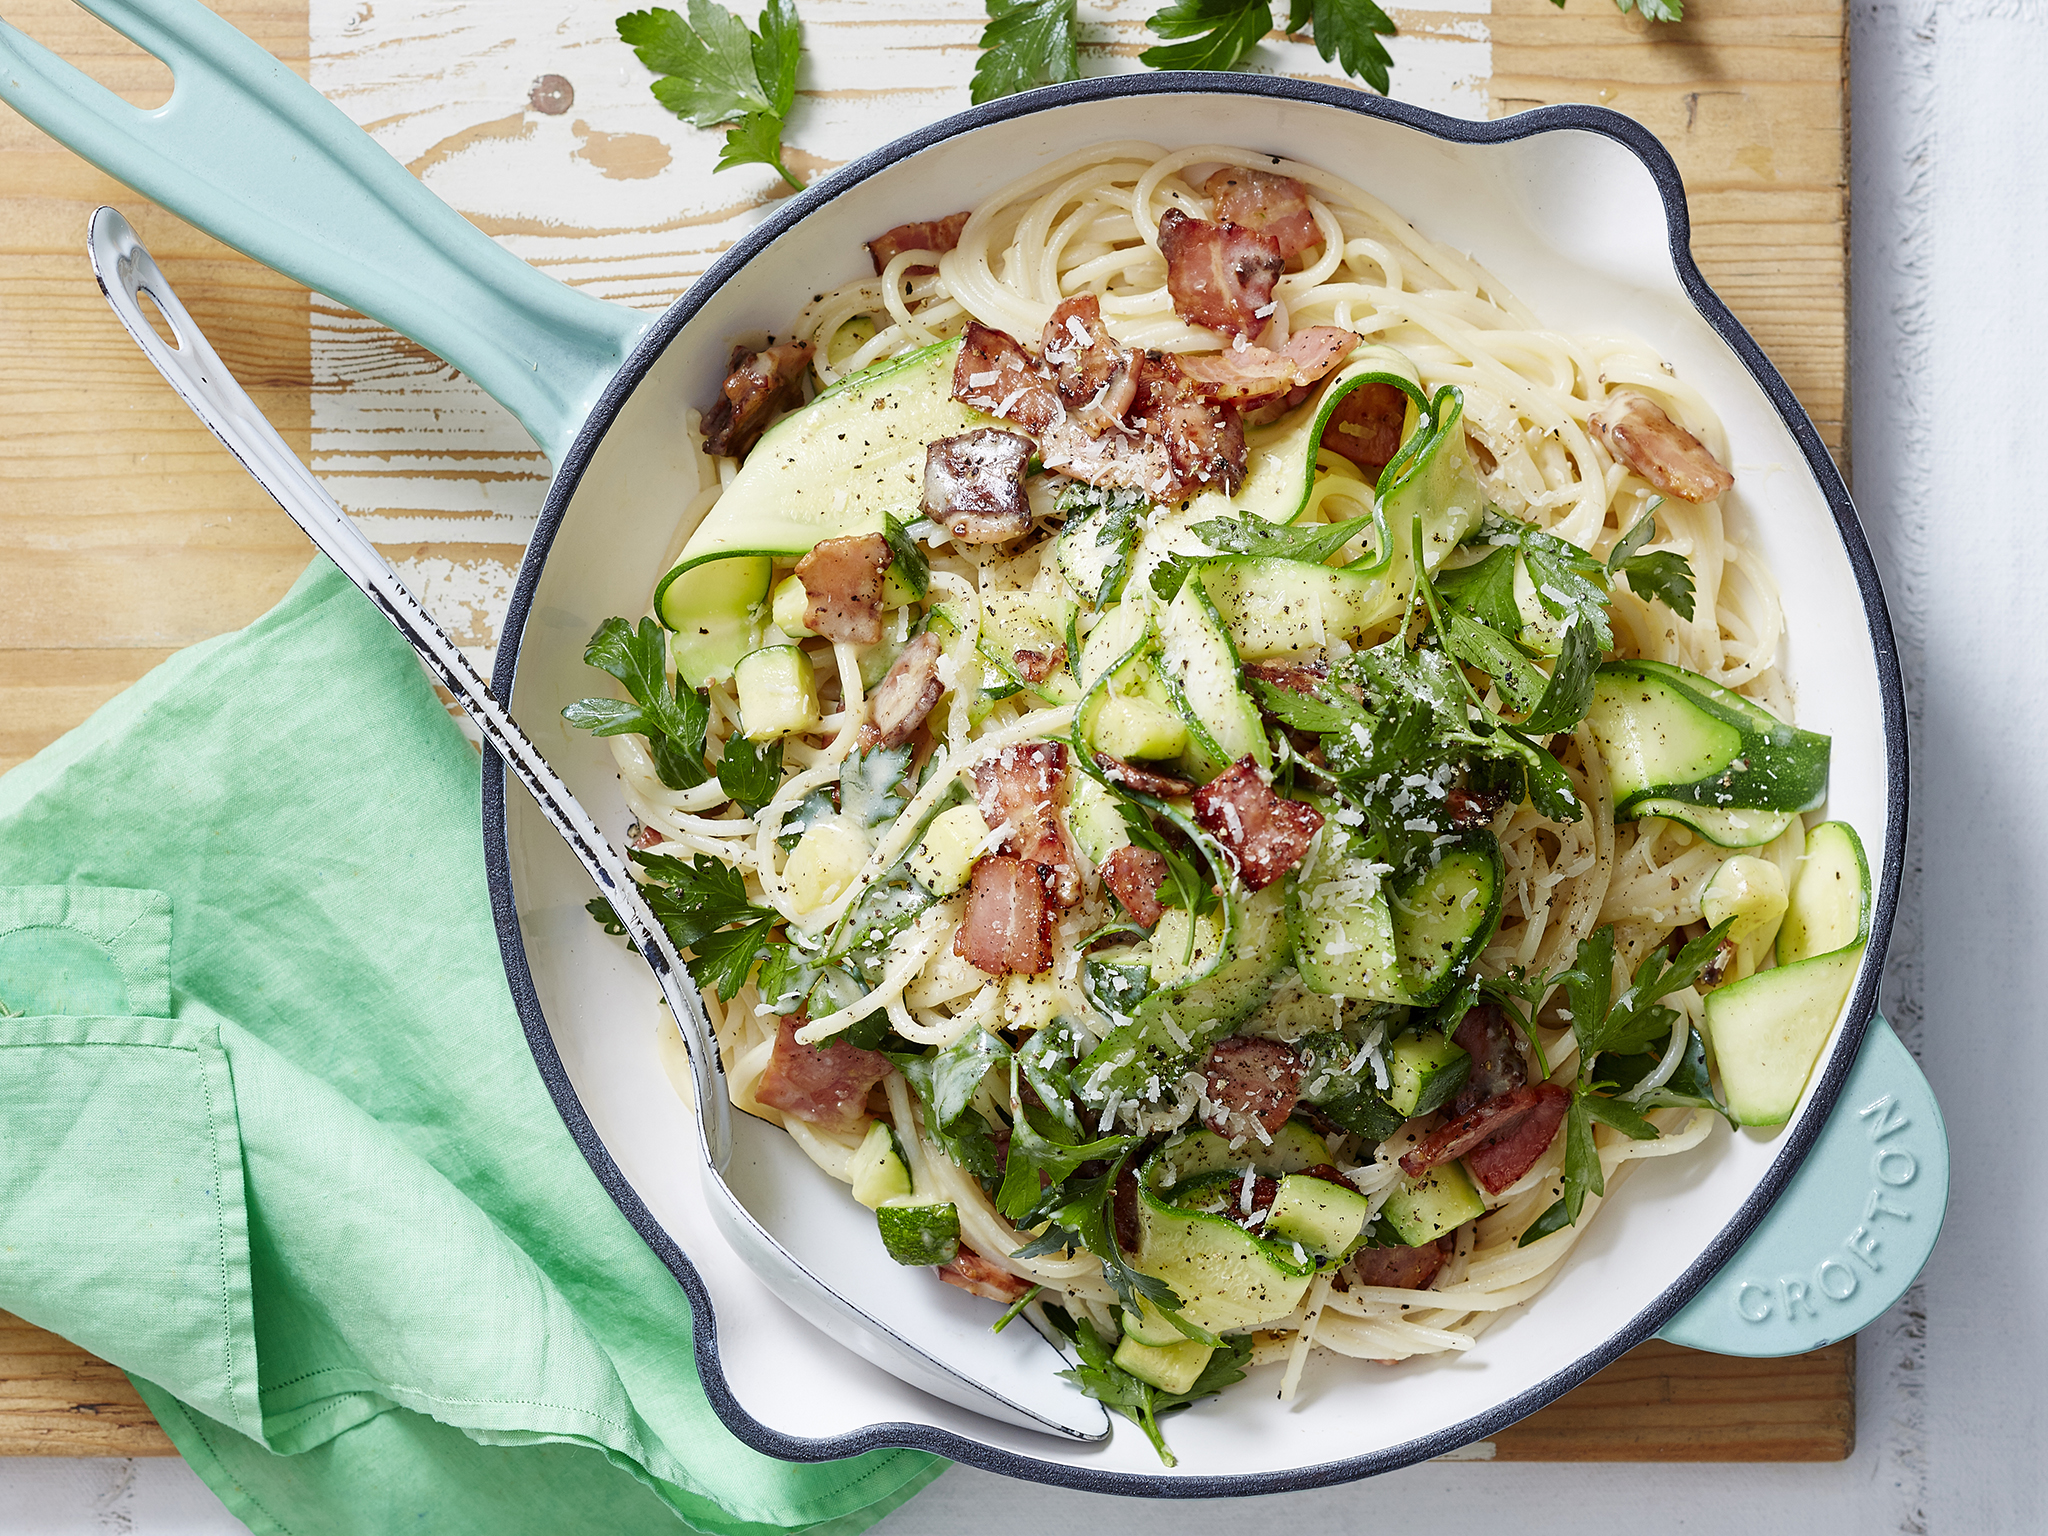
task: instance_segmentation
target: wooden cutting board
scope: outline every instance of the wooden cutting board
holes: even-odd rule
[[[461,640],[485,654],[547,471],[508,419],[430,356],[219,246],[0,111],[0,772],[31,755],[177,649],[249,622],[279,598],[308,560],[303,538],[164,386],[101,300],[82,249],[87,216],[103,201],[127,213],[205,332],[295,450],[312,461]],[[1617,13],[1608,0],[1457,0],[1445,10],[1398,9],[1396,95],[1476,116],[1564,101],[1602,103],[1635,116],[1662,137],[1685,175],[1699,265],[1784,373],[1838,457],[1843,453],[1846,370],[1846,38],[1843,0],[1691,0],[1697,19],[1667,28]],[[649,114],[642,77],[582,53],[620,8],[561,0],[473,0],[465,7],[358,6],[351,0],[218,0],[217,10],[336,99],[437,190],[530,261],[611,297],[657,309],[705,265],[764,199],[743,173],[709,179],[713,138]],[[1522,1424],[1460,1454],[1498,1460],[1837,1460],[1854,1445],[1853,1340],[1785,1361],[1740,1361],[1651,1342]],[[939,0],[900,12],[887,0],[803,0],[813,60],[795,136],[809,174],[964,103],[980,9],[972,0]],[[120,1371],[64,1341],[0,1312],[0,1454],[167,1455],[171,1447]],[[166,98],[170,74],[67,0],[13,0],[7,19],[140,106]],[[1086,0],[1085,70],[1130,67],[1151,3]],[[649,227],[603,227],[609,202],[662,209]],[[1328,76],[1309,49],[1276,48],[1272,68]],[[567,112],[557,93],[527,91],[553,69],[582,78]],[[562,175],[506,174],[555,153]],[[569,41],[510,50],[504,37]]]

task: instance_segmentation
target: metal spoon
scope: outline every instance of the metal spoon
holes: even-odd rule
[[[724,1178],[733,1156],[733,1127],[725,1075],[702,1002],[674,945],[642,896],[625,858],[614,848],[461,652],[237,384],[120,212],[101,206],[92,217],[88,249],[102,290],[133,338],[182,398],[311,539],[389,619],[518,777],[608,899],[660,986],[687,1046],[697,1107],[703,1192],[720,1233],[756,1276],[799,1315],[884,1370],[947,1401],[1006,1423],[1088,1442],[1106,1437],[1109,1423],[1101,1407],[1057,1379],[1052,1354],[1018,1329],[994,1336],[985,1326],[964,1328],[908,1285],[861,1287],[869,1305],[857,1305],[794,1257],[741,1202]],[[146,292],[178,338],[175,348],[161,339],[139,305]],[[891,1321],[875,1316],[877,1299],[889,1306]]]

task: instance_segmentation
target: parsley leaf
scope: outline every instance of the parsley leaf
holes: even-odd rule
[[[1292,0],[1287,32],[1299,34],[1305,21],[1312,27],[1312,39],[1319,55],[1326,61],[1334,60],[1349,75],[1362,79],[1383,95],[1389,91],[1392,59],[1380,37],[1395,35],[1398,28],[1374,0]]]
[[[1566,633],[1564,644],[1539,699],[1530,707],[1520,729],[1532,736],[1541,737],[1571,730],[1587,713],[1593,698],[1595,673],[1601,653],[1591,625],[1584,621],[1574,623]]]
[[[565,706],[561,714],[570,724],[602,736],[639,733],[647,738],[659,777],[668,788],[682,790],[705,783],[712,776],[704,760],[710,709],[706,697],[677,680],[672,693],[666,675],[668,651],[665,631],[651,618],[643,618],[636,629],[623,618],[613,617],[601,624],[586,647],[584,662],[620,680],[631,697],[631,704],[614,698],[586,698]]]
[[[1080,1364],[1059,1374],[1075,1383],[1083,1392],[1124,1415],[1144,1431],[1162,1462],[1171,1468],[1178,1462],[1167,1446],[1158,1422],[1162,1415],[1219,1392],[1245,1377],[1252,1344],[1248,1336],[1220,1340],[1199,1378],[1183,1393],[1167,1393],[1144,1382],[1114,1364],[1112,1344],[1102,1338],[1087,1319],[1074,1319],[1064,1309],[1049,1305],[1042,1308],[1048,1320],[1073,1343]]]
[[[1001,1172],[993,1129],[984,1114],[975,1107],[975,1100],[990,1070],[1009,1061],[1012,1051],[1000,1036],[976,1028],[951,1046],[921,1054],[888,1052],[890,1059],[918,1095],[925,1113],[925,1131],[938,1141],[950,1159],[977,1179],[994,1180]]]
[[[1357,537],[1374,528],[1378,520],[1369,516],[1333,524],[1290,525],[1276,522],[1254,515],[1231,519],[1214,519],[1194,525],[1191,532],[1218,551],[1283,559],[1321,565]]]
[[[1616,544],[1606,564],[1611,575],[1627,576],[1631,590],[1643,598],[1662,601],[1682,618],[1690,621],[1695,615],[1695,586],[1689,562],[1674,551],[1657,551],[1642,555],[1636,552],[1656,535],[1655,512],[1662,498],[1654,498],[1638,523]]]
[[[1097,488],[1078,482],[1062,492],[1055,506],[1065,520],[1061,535],[1061,567],[1092,608],[1104,608],[1121,600],[1129,578],[1131,558],[1144,516],[1151,504],[1139,493],[1115,488]],[[1085,553],[1072,560],[1063,552],[1070,544]],[[1078,655],[1078,648],[1070,643],[1069,656]]]
[[[976,105],[1031,88],[1080,78],[1076,48],[1076,0],[987,0],[988,23],[979,40],[983,52],[976,65],[970,88],[970,100]]]
[[[711,987],[727,1002],[742,988],[756,961],[770,954],[770,933],[781,921],[779,914],[749,901],[741,872],[708,854],[698,854],[689,863],[671,855],[655,855],[636,851],[630,856],[649,873],[642,894],[677,946],[692,952],[691,975],[700,987]]]
[[[929,589],[929,561],[900,521],[885,511],[883,515],[885,540],[894,558],[894,565],[910,589],[913,598],[922,599]]]
[[[616,19],[618,33],[645,66],[661,76],[650,89],[666,109],[701,128],[731,123],[716,171],[754,162],[768,165],[799,191],[803,186],[784,164],[781,135],[795,99],[795,80],[801,48],[800,26],[791,0],[767,0],[759,17],[759,33],[752,32],[740,17],[709,0],[690,0],[687,20],[675,10],[659,8],[629,13]]]
[[[773,799],[782,779],[782,742],[778,740],[765,749],[742,734],[735,733],[727,742],[717,767],[717,774],[721,787],[751,817]]]
[[[1616,0],[1618,8],[1625,15],[1633,8],[1648,20],[1667,22],[1676,22],[1683,19],[1683,0]],[[1561,8],[1563,0],[1554,0]]]
[[[1163,9],[1148,19],[1147,26],[1166,39],[1188,39],[1171,46],[1154,46],[1139,55],[1141,62],[1154,68],[1232,70],[1274,27],[1269,0],[1173,0]]]
[[[1447,610],[1459,612],[1511,638],[1521,635],[1522,617],[1514,596],[1515,558],[1512,549],[1496,549],[1477,562],[1437,572],[1433,578],[1436,591]]]

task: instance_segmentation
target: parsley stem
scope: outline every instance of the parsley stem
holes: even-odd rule
[[[991,1333],[999,1333],[1027,1307],[1040,1293],[1042,1286],[1034,1284],[1028,1291],[1010,1306],[992,1326]]]
[[[1451,668],[1472,705],[1483,713],[1487,712],[1483,701],[1472,686],[1462,661],[1452,649],[1444,626],[1432,580],[1425,574],[1421,522],[1419,518],[1411,523],[1412,561],[1417,592],[1421,595],[1440,645],[1452,664]]]
[[[786,167],[779,153],[772,160],[773,167],[789,185],[793,189],[799,192],[805,190],[804,184]]]

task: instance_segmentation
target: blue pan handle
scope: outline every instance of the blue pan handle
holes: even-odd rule
[[[1925,1076],[1885,1020],[1874,1016],[1833,1113],[1790,1184],[1740,1250],[1658,1335],[1674,1343],[1728,1355],[1770,1358],[1809,1351],[1846,1337],[1873,1321],[1905,1292],[1930,1256],[1943,1220],[1948,1192],[1949,1155],[1941,1113]]]
[[[131,106],[5,22],[0,20],[0,99],[89,161],[199,228],[283,274],[396,328],[468,376],[513,412],[556,464],[652,317],[584,296],[504,251],[431,193],[332,104],[244,35],[195,0],[79,0],[79,4],[170,67],[176,82],[170,101],[152,112]]]

